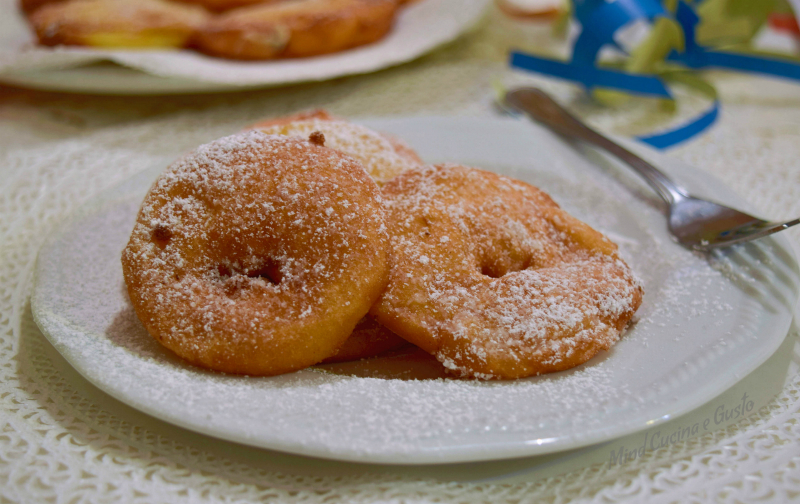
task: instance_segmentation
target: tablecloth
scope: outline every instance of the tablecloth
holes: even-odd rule
[[[283,88],[227,94],[160,97],[112,97],[67,95],[0,87],[0,380],[0,502],[131,502],[154,503],[215,502],[628,502],[779,502],[800,497],[800,333],[795,322],[779,352],[727,393],[690,415],[711,416],[717,406],[749,392],[758,405],[752,414],[713,431],[661,448],[630,464],[612,464],[603,447],[529,459],[436,467],[392,467],[328,462],[251,448],[206,437],[160,422],[109,397],[81,378],[46,340],[32,320],[29,303],[32,270],[38,248],[63,217],[97,193],[152,165],[163,165],[201,143],[228,134],[263,117],[321,106],[346,117],[401,115],[497,115],[490,86],[495,81],[510,85],[535,82],[546,87],[592,124],[612,133],[632,135],[668,127],[700,111],[707,103],[689,90],[678,90],[678,111],[663,111],[659,102],[637,99],[613,108],[599,107],[570,85],[508,70],[504,58],[509,47],[563,54],[566,46],[552,35],[548,24],[513,22],[492,11],[474,32],[420,60],[374,74]],[[705,75],[719,89],[723,106],[719,121],[704,135],[667,152],[721,179],[763,215],[776,219],[800,216],[800,86],[785,81],[716,71]],[[785,231],[796,250],[800,250],[800,229]]]

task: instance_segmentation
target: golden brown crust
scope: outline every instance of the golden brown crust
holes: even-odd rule
[[[456,165],[442,165],[404,172],[383,187],[389,231],[392,238],[393,262],[388,289],[370,312],[378,322],[438,358],[452,372],[471,377],[511,379],[567,369],[579,365],[614,343],[642,301],[642,287],[618,255],[614,244],[598,232],[562,211],[549,196],[532,186],[491,173]]]
[[[274,119],[258,123],[253,127],[268,134],[292,136],[306,139],[314,132],[323,133],[326,147],[338,150],[359,160],[373,179],[381,186],[403,171],[421,166],[422,162],[417,154],[402,141],[359,125],[335,118],[322,109]]]
[[[167,348],[196,365],[231,373],[272,376],[310,366],[334,354],[385,287],[389,266],[389,247],[379,190],[357,161],[334,150],[298,139],[266,135],[255,130],[214,141],[169,167],[146,195],[130,240],[122,256],[123,273],[134,310],[150,334]]]
[[[353,361],[368,358],[409,345],[409,343],[380,324],[372,316],[365,316],[356,326],[353,332],[339,349],[335,355],[324,360],[322,364]]]
[[[205,10],[197,6],[178,4],[161,0],[71,0],[65,2],[48,4],[36,10],[29,18],[41,44],[50,46],[61,45],[75,45],[99,47],[134,48],[177,48],[185,46],[194,32],[204,24],[210,15]]]
[[[232,10],[212,19],[197,35],[195,41],[198,48],[205,53],[226,58],[253,60],[315,56],[344,50],[373,42],[383,37],[391,28],[394,16],[398,7],[397,0],[299,0],[275,4],[257,5]]]

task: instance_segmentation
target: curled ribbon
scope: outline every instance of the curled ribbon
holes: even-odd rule
[[[717,68],[730,69],[800,80],[800,64],[793,59],[712,50],[698,44],[695,35],[696,27],[700,20],[692,6],[682,0],[678,2],[674,16],[656,0],[573,0],[573,15],[583,29],[573,45],[572,59],[567,62],[544,58],[517,51],[511,52],[509,62],[512,67],[535,72],[579,83],[589,90],[596,88],[608,88],[645,96],[672,98],[664,81],[680,81],[711,97],[713,102],[709,108],[688,122],[672,129],[658,133],[637,137],[641,141],[661,149],[670,147],[699,135],[713,124],[720,114],[721,105],[712,86],[698,79],[672,71],[649,75],[636,74],[598,66],[598,53],[603,46],[608,45],[621,49],[614,40],[614,32],[634,21],[645,20],[652,23],[657,17],[673,17],[683,30],[684,44],[680,50],[673,49],[667,56],[668,61],[692,69]]]

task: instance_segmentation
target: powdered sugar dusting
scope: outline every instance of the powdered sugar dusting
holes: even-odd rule
[[[306,141],[252,131],[227,137],[203,146],[169,167],[153,186],[143,204],[128,247],[123,254],[123,264],[134,305],[148,330],[168,347],[192,361],[219,369],[218,360],[254,360],[271,352],[269,360],[279,361],[282,353],[288,363],[295,360],[291,348],[333,348],[309,352],[311,364],[322,359],[346,337],[346,333],[325,344],[323,334],[345,332],[364,314],[383,285],[387,266],[387,241],[380,194],[356,160]],[[304,330],[323,321],[333,328],[322,333]]]
[[[339,120],[308,119],[259,128],[267,134],[276,134],[306,138],[315,131],[321,132],[325,137],[326,146],[343,152],[361,161],[367,171],[378,184],[383,184],[401,172],[416,167],[420,165],[412,151],[399,140],[388,138],[365,127]]]
[[[641,302],[641,287],[630,270],[601,235],[563,213],[547,195],[526,184],[478,170],[452,165],[441,165],[407,172],[385,186],[395,261],[389,286],[373,312],[383,324],[435,355],[450,371],[481,378],[511,378],[566,369],[582,363],[600,350],[606,350],[618,339],[620,331]]]

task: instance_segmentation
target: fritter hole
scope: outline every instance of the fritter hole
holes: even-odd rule
[[[253,278],[259,277],[267,280],[274,285],[278,285],[283,280],[283,276],[280,263],[274,260],[268,260],[262,267],[245,272],[247,276]]]
[[[237,275],[241,275],[253,278],[262,278],[272,284],[277,285],[282,281],[283,275],[281,271],[281,264],[277,261],[269,259],[260,267],[246,270],[241,272],[232,270],[228,265],[220,264],[217,267],[218,273],[222,280],[227,280]]]
[[[481,266],[481,273],[485,276],[492,278],[501,278],[505,273],[494,268],[493,265],[487,265],[485,264]]]
[[[500,278],[508,274],[528,269],[535,268],[533,258],[516,258],[516,260],[508,257],[500,257],[502,258],[486,259],[479,261],[482,274],[491,278]]]

